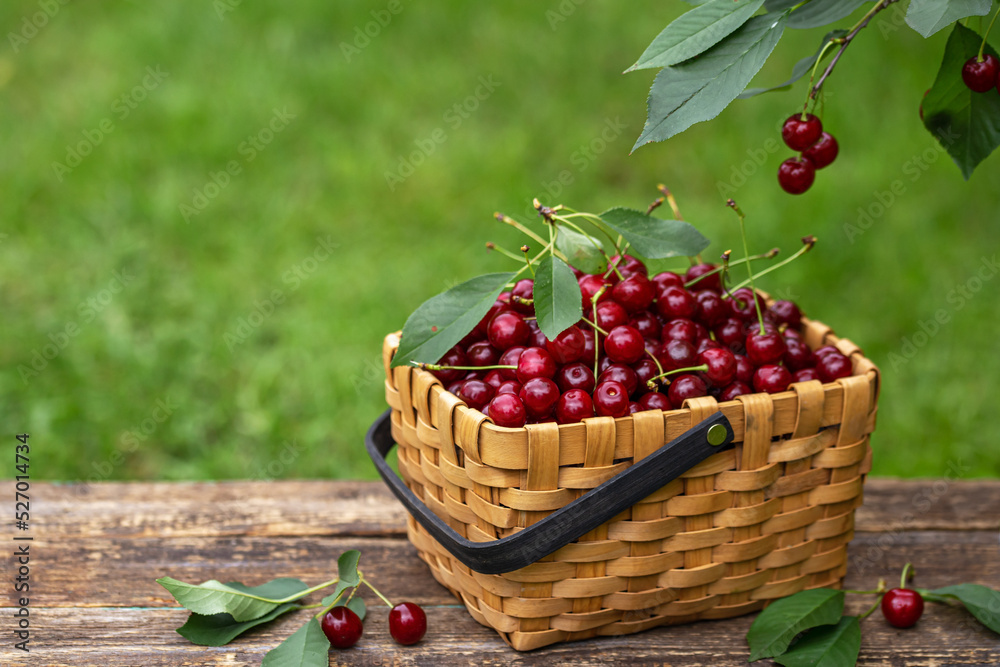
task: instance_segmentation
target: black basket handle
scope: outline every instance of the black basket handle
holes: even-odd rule
[[[715,413],[682,435],[602,484],[532,525],[510,536],[489,542],[473,542],[461,536],[429,509],[399,478],[384,459],[395,444],[391,434],[390,410],[388,410],[375,421],[366,434],[366,448],[381,477],[414,518],[445,548],[462,563],[481,574],[497,574],[520,569],[555,551],[617,515],[712,455],[732,445],[734,434],[728,419],[721,413]]]

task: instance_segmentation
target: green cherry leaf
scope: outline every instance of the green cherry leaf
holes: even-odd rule
[[[786,667],[844,667],[856,665],[861,645],[861,632],[858,617],[844,616],[834,625],[826,625],[810,629],[796,642],[788,652],[774,658],[775,662]]]
[[[578,281],[569,266],[560,259],[551,255],[546,255],[536,267],[533,291],[534,308],[539,328],[549,340],[553,340],[563,331],[578,322],[582,316],[582,296]]]
[[[283,642],[265,655],[261,667],[328,667],[330,658],[329,653],[331,646],[317,619],[311,616],[309,621]]]
[[[973,584],[960,584],[930,591],[931,595],[943,597],[960,601],[980,622],[994,632],[1000,634],[1000,592],[983,585]]]
[[[763,4],[764,0],[712,0],[687,12],[667,26],[652,42],[634,65],[625,72],[675,65],[702,53],[742,26]]]
[[[790,14],[788,21],[788,27],[794,29],[809,29],[827,25],[841,20],[852,14],[869,0],[811,0]]]
[[[930,36],[954,22],[970,16],[983,16],[989,13],[992,0],[911,0],[905,19],[908,25],[926,38]]]
[[[694,59],[678,65],[664,68],[656,77],[649,93],[647,120],[640,136],[633,147],[632,151],[647,143],[668,139],[696,123],[715,118],[741,93],[767,60],[781,36],[787,20],[787,13],[780,16],[767,14],[753,18],[723,40]]]
[[[359,619],[363,621],[366,615],[366,604],[362,598],[355,596],[345,606],[355,612]]]
[[[238,582],[222,583],[212,579],[196,586],[167,577],[156,579],[183,606],[193,612],[204,615],[212,615],[222,613],[230,614],[237,622],[252,620],[267,614],[282,604],[292,601],[309,587],[298,579],[288,578],[280,578],[256,587],[248,587]]]
[[[682,256],[695,256],[711,243],[694,227],[688,223],[676,220],[665,220],[653,217],[640,210],[617,207],[601,213],[600,217],[607,227],[619,234],[630,244],[632,252],[648,259],[659,259]]]
[[[813,55],[800,60],[793,66],[792,75],[788,80],[777,86],[766,88],[749,88],[739,95],[737,99],[747,99],[763,93],[788,90],[791,85],[810,72],[828,42],[847,34],[847,30],[835,30],[824,36],[820,46]],[[827,51],[824,59],[833,55],[835,48]]]
[[[561,224],[558,228],[555,244],[556,249],[563,253],[571,265],[586,273],[594,274],[607,272],[607,261],[600,241],[591,236],[580,233]]]
[[[1000,145],[1000,96],[993,91],[983,94],[975,93],[965,86],[961,75],[962,67],[968,59],[977,55],[981,42],[981,36],[957,22],[946,44],[943,61],[934,84],[924,99],[922,105],[924,126],[941,144],[957,164],[966,180],[970,178],[976,167]],[[997,52],[987,43],[984,52],[997,56]]]
[[[358,565],[360,557],[360,552],[356,550],[350,550],[343,553],[338,559],[338,575],[339,583],[347,583],[351,588],[360,584],[360,576],[358,570]]]
[[[292,610],[299,609],[300,605],[293,603],[286,603],[259,617],[246,622],[237,622],[230,614],[224,613],[206,615],[191,613],[185,624],[175,630],[181,635],[195,644],[206,646],[221,646],[225,645],[249,629],[270,621]]]
[[[821,588],[800,592],[772,603],[757,616],[747,634],[747,638],[751,651],[750,662],[783,654],[796,636],[805,630],[815,627],[836,624],[842,616],[845,596],[843,591]]]
[[[462,283],[427,300],[410,315],[404,326],[399,347],[392,360],[391,368],[412,362],[434,363],[471,331],[486,314],[508,282],[516,275],[512,272],[485,274]]]

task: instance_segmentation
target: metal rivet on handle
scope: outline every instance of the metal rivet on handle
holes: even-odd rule
[[[725,442],[727,435],[727,429],[721,424],[714,424],[707,430],[707,440],[710,445],[715,446],[721,445]]]

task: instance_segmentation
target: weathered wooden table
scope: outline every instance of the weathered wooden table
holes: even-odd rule
[[[449,593],[436,583],[405,538],[403,509],[379,482],[297,482],[33,484],[31,489],[30,596],[30,654],[14,650],[16,565],[11,531],[5,530],[3,597],[0,601],[0,665],[50,666],[260,665],[263,655],[301,625],[305,612],[294,613],[218,649],[193,645],[173,631],[188,616],[153,579],[168,574],[183,581],[238,580],[252,586],[279,576],[295,576],[312,585],[328,579],[342,550],[360,549],[362,570],[391,598],[417,601],[428,611],[429,631],[423,642],[410,648],[394,644],[388,633],[385,607],[371,594],[364,638],[354,649],[331,652],[331,664],[420,665],[745,665],[748,653],[744,637],[753,617],[655,629],[641,634],[558,645],[522,655],[507,647],[493,631],[477,624]],[[864,507],[858,512],[846,586],[872,589],[880,576],[895,581],[905,561],[916,563],[918,586],[931,588],[965,581],[1000,587],[1000,482],[868,480]],[[930,605],[915,630],[893,630],[877,613],[864,622],[861,665],[1000,665],[1000,637],[977,625],[963,610]],[[868,599],[851,604],[850,611],[860,611]],[[13,500],[12,481],[2,485]]]

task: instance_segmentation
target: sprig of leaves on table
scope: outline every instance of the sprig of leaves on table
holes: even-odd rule
[[[665,27],[627,72],[661,67],[649,92],[647,121],[633,148],[670,138],[694,124],[717,117],[731,102],[768,92],[786,90],[813,69],[818,59],[832,57],[838,49],[823,49],[832,40],[851,39],[849,32],[865,27],[864,19],[848,31],[843,24],[830,29],[864,6],[871,12],[878,12],[898,0],[881,0],[877,3],[855,0],[686,0],[695,7]],[[957,21],[973,16],[985,16],[990,12],[993,0],[911,0],[905,18],[907,24],[926,39],[952,24],[952,30],[939,71],[923,103],[923,124],[955,161],[967,180],[979,163],[1000,145],[1000,96],[974,93],[962,83],[962,66],[968,58],[977,55],[983,38]],[[746,89],[750,82],[768,60],[786,29],[809,29],[827,28],[816,53],[795,63],[790,78],[777,86]],[[988,43],[984,52],[997,55]]]
[[[193,643],[206,646],[224,646],[244,632],[292,611],[320,607],[325,611],[340,604],[344,593],[353,588],[350,598],[343,603],[363,620],[366,614],[364,599],[353,595],[364,579],[358,569],[360,554],[356,549],[343,553],[338,559],[338,578],[311,588],[297,578],[279,578],[255,587],[249,587],[237,582],[222,583],[214,579],[195,586],[166,576],[156,580],[184,607],[192,612],[177,632]],[[308,621],[297,631],[265,656],[262,667],[326,667],[329,663],[330,644],[316,616],[310,616]],[[331,586],[335,589],[317,605],[302,605],[297,602],[311,593]]]
[[[772,657],[776,663],[787,667],[843,667],[856,664],[861,646],[860,617],[843,615],[845,591],[821,588],[803,591],[773,602],[758,615],[746,636],[751,651],[750,662]],[[917,589],[926,601],[944,603],[959,602],[987,628],[1000,635],[1000,591],[976,584],[961,584],[929,591]]]
[[[517,272],[490,273],[473,278],[427,300],[410,315],[403,328],[400,345],[392,361],[392,367],[404,365],[436,362],[471,331],[487,313],[502,291],[530,270],[534,277],[532,299],[539,328],[549,340],[581,320],[582,314],[582,293],[570,265],[586,273],[599,273],[608,269],[610,258],[604,239],[610,241],[619,257],[626,252],[647,260],[694,256],[709,246],[709,240],[687,222],[657,218],[646,212],[622,207],[613,208],[599,215],[573,212],[563,207],[548,208],[535,203],[545,221],[550,236],[548,241],[503,215],[497,214],[497,218],[519,228],[545,247]]]

